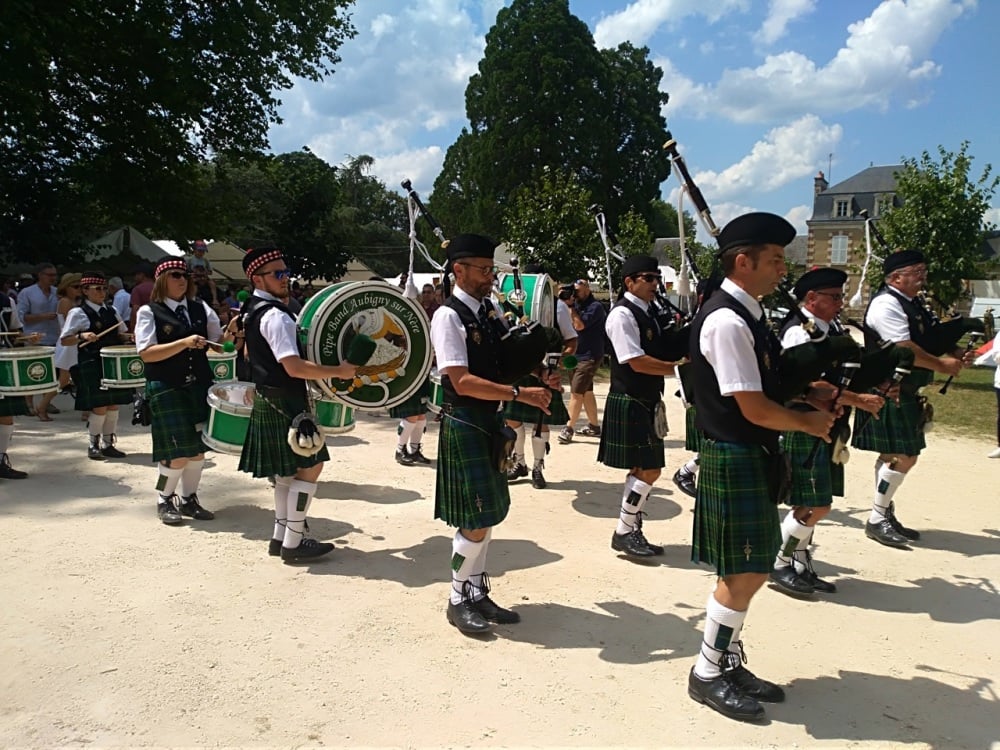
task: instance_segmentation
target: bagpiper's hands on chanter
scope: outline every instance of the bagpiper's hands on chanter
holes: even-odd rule
[[[804,432],[813,436],[821,439],[828,443],[831,442],[829,434],[838,415],[834,412],[828,411],[812,411],[810,412],[798,412],[800,423],[799,431]]]
[[[518,397],[514,400],[539,408],[546,414],[551,413],[548,407],[551,401],[552,393],[550,389],[546,387],[523,387],[519,389]]]
[[[540,378],[547,387],[553,390],[560,391],[562,388],[562,382],[561,375],[557,370],[552,372],[545,372]]]

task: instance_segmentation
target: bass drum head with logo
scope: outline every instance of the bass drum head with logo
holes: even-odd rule
[[[432,356],[427,315],[419,303],[404,296],[398,288],[382,282],[340,282],[323,289],[308,299],[297,319],[299,339],[305,350],[305,358],[317,364],[336,365],[346,361],[353,337],[363,333],[374,341],[376,348],[366,362],[360,365],[356,376],[351,382],[337,379],[312,381],[325,397],[335,398],[358,410],[388,409],[401,404],[422,387],[430,369]]]
[[[555,301],[551,279],[547,274],[521,274],[522,286],[526,296],[524,307],[525,315],[530,319],[538,322],[545,327],[553,327],[555,323]],[[504,273],[497,278],[500,291],[509,298],[510,293],[514,290],[514,274]]]

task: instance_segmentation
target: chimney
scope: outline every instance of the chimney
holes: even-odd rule
[[[830,186],[826,179],[823,172],[819,171],[817,175],[814,179],[814,196],[823,192]]]

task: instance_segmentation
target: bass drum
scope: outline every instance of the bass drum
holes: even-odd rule
[[[307,300],[297,319],[298,336],[308,360],[321,365],[337,365],[346,360],[353,339],[360,334],[368,336],[375,344],[375,349],[364,363],[360,363],[354,380],[320,380],[311,382],[327,398],[335,398],[355,409],[364,411],[387,409],[401,404],[422,387],[431,367],[432,356],[427,315],[419,303],[404,296],[398,288],[382,282],[340,282],[321,290]]]
[[[525,315],[530,319],[538,322],[545,327],[555,327],[555,300],[551,278],[546,274],[521,274],[522,285],[526,296],[524,307]],[[498,277],[498,285],[501,292],[509,299],[510,293],[514,291],[514,274],[504,273]]]

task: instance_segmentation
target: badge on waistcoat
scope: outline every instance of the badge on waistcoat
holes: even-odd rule
[[[653,340],[654,336],[654,332],[652,328],[647,328],[646,331],[646,336],[647,340],[651,342]]]
[[[171,324],[165,324],[163,327],[163,331],[165,335],[169,335],[173,332],[174,328]]]
[[[482,333],[478,327],[472,327],[470,333],[471,339],[474,344],[478,346],[482,343],[483,338]]]
[[[763,357],[763,361],[764,367],[767,371],[771,369],[771,361],[770,356],[768,352],[764,352]]]
[[[95,331],[100,331],[104,328],[103,327],[102,323],[100,321],[96,321],[93,326]]]

